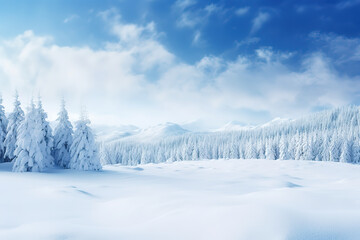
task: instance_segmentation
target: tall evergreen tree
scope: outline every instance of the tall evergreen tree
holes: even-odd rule
[[[273,160],[277,159],[276,158],[276,155],[274,145],[270,139],[268,140],[267,140],[266,144],[266,148],[265,153],[266,159]]]
[[[39,122],[39,126],[41,130],[42,135],[42,139],[40,139],[42,148],[41,149],[43,155],[45,159],[45,162],[46,166],[52,166],[54,163],[54,159],[51,153],[52,153],[54,144],[53,141],[52,130],[48,121],[47,120],[47,114],[44,110],[42,106],[42,102],[39,96],[37,107],[36,109],[37,117],[37,121]]]
[[[360,145],[358,141],[354,141],[352,148],[352,162],[356,163],[360,163]]]
[[[5,153],[6,149],[5,145],[5,141],[8,122],[7,117],[6,119],[4,108],[2,104],[2,98],[0,95],[0,162],[4,162],[5,160]]]
[[[17,145],[14,154],[16,157],[14,160],[13,171],[18,172],[39,172],[45,169],[47,165],[46,163],[47,159],[43,154],[42,148],[43,149],[45,144],[43,140],[43,136],[40,122],[38,120],[38,116],[37,111],[32,100],[30,106],[26,115],[24,121],[22,121],[18,129],[18,133],[16,145]]]
[[[280,154],[279,158],[283,160],[285,160],[289,159],[288,156],[289,155],[288,152],[288,144],[284,136],[282,135],[280,139],[279,148]]]
[[[16,145],[18,133],[18,129],[21,123],[24,119],[24,113],[20,106],[21,104],[18,98],[19,97],[17,92],[16,91],[14,105],[14,109],[12,113],[10,113],[8,119],[7,132],[4,143],[5,147],[5,161],[12,161],[15,157],[15,156],[14,152],[17,146]]]
[[[351,154],[352,154],[350,143],[348,140],[345,140],[342,145],[340,158],[340,162],[348,163],[352,162],[352,158]]]
[[[70,148],[71,159],[69,167],[72,169],[81,170],[101,170],[102,168],[100,163],[100,159],[98,153],[98,147],[95,141],[94,136],[91,129],[88,125],[90,122],[83,112],[81,118],[76,124],[76,129],[74,133],[73,142]]]
[[[330,161],[335,162],[339,162],[340,158],[341,151],[340,146],[339,140],[338,139],[338,135],[334,134],[331,140],[331,142],[329,152]]]
[[[73,141],[73,128],[71,123],[69,120],[68,113],[65,107],[65,102],[66,101],[62,100],[61,110],[58,115],[57,119],[58,123],[54,131],[54,144],[53,157],[54,155],[55,164],[59,166],[64,168],[68,168],[69,167],[70,159],[70,147]]]

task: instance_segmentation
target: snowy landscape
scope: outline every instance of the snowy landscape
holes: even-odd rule
[[[0,240],[28,239],[33,240],[173,240],[360,240],[360,0],[308,1],[272,1],[130,0],[84,1],[0,0],[0,60]]]
[[[238,129],[225,128],[209,132],[191,132],[176,124],[168,123],[144,129],[126,126],[118,127],[129,132],[125,134],[111,127],[98,127],[99,138],[97,143],[84,110],[74,132],[63,101],[53,136],[40,98],[36,106],[32,100],[25,116],[17,95],[15,95],[14,110],[7,119],[0,104],[0,116],[3,154],[0,166],[0,179],[3,184],[0,189],[4,193],[0,201],[0,239],[23,239],[29,236],[33,239],[348,239],[358,239],[360,232],[356,222],[360,217],[360,164],[359,128],[360,124],[360,107],[352,106],[317,113],[298,120],[276,120],[266,124]]]
[[[41,173],[32,173],[20,174],[11,172],[11,165],[6,163],[0,165],[0,181],[8,183],[1,185],[2,196],[0,200],[0,239],[192,239],[358,239],[360,234],[358,223],[360,216],[359,188],[360,180],[360,166],[348,164],[330,162],[267,160],[250,160],[210,160],[140,165],[136,167],[113,165],[104,166],[102,172],[82,172],[71,170],[54,169]]]

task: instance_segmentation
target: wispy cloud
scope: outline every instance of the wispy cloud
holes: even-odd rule
[[[210,4],[206,6],[205,7],[204,9],[206,13],[210,15],[214,13],[219,12],[222,10],[222,7],[218,6],[220,5],[215,4],[211,3],[213,4]]]
[[[175,7],[175,10],[182,11],[183,11],[187,8],[191,6],[196,4],[196,1],[194,0],[177,0],[173,6],[174,9]]]
[[[63,22],[65,23],[69,23],[69,22],[74,20],[80,18],[77,14],[72,14],[74,15],[71,15],[66,18],[65,18]]]
[[[258,43],[260,40],[260,38],[255,37],[251,37],[240,41],[235,41],[236,47],[236,48],[240,48],[238,47],[249,45]]]
[[[270,18],[270,14],[266,12],[259,12],[257,16],[253,19],[251,31],[251,34],[253,34],[261,29],[261,28]]]
[[[193,45],[198,45],[201,41],[201,32],[199,31],[195,31],[195,33],[193,39],[193,43],[192,41]]]
[[[335,33],[330,33],[312,32],[309,37],[314,40],[319,45],[319,49],[324,52],[333,59],[333,64],[340,66],[346,66],[348,67],[352,65],[356,68],[353,69],[359,69],[356,67],[360,62],[360,38],[350,38],[334,34]],[[357,71],[357,73],[360,74],[360,70]]]
[[[337,4],[336,7],[337,8],[341,10],[347,8],[360,4],[360,0],[345,0],[347,1],[342,1]]]
[[[236,15],[238,16],[242,16],[248,13],[250,8],[251,7],[241,7],[243,8],[238,8],[235,12]]]
[[[196,27],[200,25],[204,25],[208,22],[209,17],[215,14],[223,13],[223,7],[219,5],[215,4],[209,4],[202,8],[188,8],[191,6],[196,3],[192,1],[190,3],[189,0],[185,0],[187,1],[181,1],[180,7],[178,1],[174,4],[173,8],[175,9],[175,14],[177,14],[178,15],[177,24],[178,27],[185,27],[192,28]]]

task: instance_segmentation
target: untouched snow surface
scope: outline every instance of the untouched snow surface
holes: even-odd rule
[[[11,163],[0,164],[0,239],[325,239],[360,239],[360,166],[347,164],[327,162],[251,160],[207,160],[209,161],[182,162],[142,165],[136,167],[116,166],[105,166],[103,172],[84,172],[56,169],[43,173],[10,173]]]

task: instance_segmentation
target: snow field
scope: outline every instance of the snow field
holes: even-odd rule
[[[360,239],[359,221],[360,217],[360,166],[343,163],[300,161],[238,160],[208,160],[141,165],[134,167],[115,165],[104,166],[104,172],[87,172],[59,169],[53,169],[43,173],[12,173],[10,163],[0,164],[0,176],[2,196],[0,200],[0,239]]]

